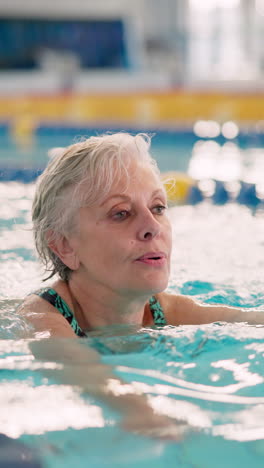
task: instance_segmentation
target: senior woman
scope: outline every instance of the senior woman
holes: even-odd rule
[[[139,326],[197,324],[219,321],[247,321],[258,324],[263,321],[261,312],[243,312],[239,309],[228,307],[202,305],[185,296],[172,295],[164,292],[169,280],[171,248],[171,228],[167,213],[166,195],[156,163],[149,154],[150,140],[146,135],[132,135],[123,133],[94,137],[70,146],[54,157],[38,180],[33,207],[33,226],[37,251],[51,277],[58,273],[59,278],[50,287],[37,291],[26,299],[21,309],[29,318],[37,331],[49,330],[50,334],[63,337],[84,336],[95,327],[121,323],[135,324]]]
[[[219,321],[247,321],[251,323],[263,323],[262,312],[246,312],[230,307],[202,305],[185,296],[172,295],[164,292],[169,280],[171,248],[171,228],[167,213],[166,195],[156,163],[150,155],[150,139],[145,135],[132,135],[124,133],[116,134],[92,137],[62,150],[52,159],[38,181],[33,206],[33,227],[37,251],[51,277],[58,277],[50,286],[35,292],[26,298],[19,311],[33,324],[36,332],[48,332],[50,337],[85,337],[93,328],[115,324],[131,324],[139,326],[197,324]],[[168,427],[168,423],[152,413],[148,403],[143,396],[124,391],[117,404],[114,390],[106,392],[102,389],[109,378],[109,370],[102,366],[100,372],[93,375],[93,381],[98,383],[95,394],[99,393],[114,406],[131,408],[127,426],[136,427],[142,423],[132,419],[144,408],[144,425]],[[84,352],[88,353],[87,359],[99,364],[100,360],[96,352],[82,347],[82,351],[74,349],[72,359],[73,341],[60,352],[60,360],[83,361]],[[81,382],[84,388],[91,388],[91,379],[87,385],[83,373],[76,371],[75,378]],[[58,348],[45,347],[44,354],[55,352],[58,359]]]

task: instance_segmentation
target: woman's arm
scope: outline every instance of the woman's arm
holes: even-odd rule
[[[200,304],[196,302],[191,298],[187,296],[174,295],[166,293],[161,293],[159,300],[164,310],[168,323],[172,325],[197,325],[221,321],[230,322],[246,322],[250,324],[264,324],[264,311],[246,310],[234,307],[218,305],[214,305]]]
[[[186,425],[161,414],[156,413],[148,401],[147,396],[136,391],[132,384],[126,383],[117,377],[110,366],[102,363],[99,354],[95,350],[88,347],[86,343],[77,338],[73,340],[58,338],[51,338],[49,339],[37,340],[30,342],[30,348],[36,360],[55,362],[62,365],[61,369],[48,369],[43,371],[44,375],[59,381],[60,383],[78,386],[81,390],[83,394],[91,395],[105,403],[115,410],[121,413],[122,419],[121,425],[124,429],[144,435],[160,439],[173,440],[180,440],[185,432],[187,427]]]

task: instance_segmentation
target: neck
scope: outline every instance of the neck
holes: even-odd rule
[[[102,286],[102,285],[97,286],[93,285],[91,286],[82,284],[78,279],[73,276],[69,281],[68,286],[72,299],[74,311],[79,324],[84,329],[117,324],[126,324],[143,325],[145,306],[149,299],[150,295],[142,295],[129,293],[118,293]]]

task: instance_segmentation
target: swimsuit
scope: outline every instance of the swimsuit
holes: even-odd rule
[[[65,318],[69,323],[77,336],[82,337],[86,337],[87,335],[81,328],[78,323],[72,311],[67,304],[58,294],[54,289],[50,288],[42,288],[32,293],[37,295],[45,300],[55,307]],[[168,325],[162,308],[158,300],[153,296],[152,296],[149,301],[150,308],[153,318],[155,326],[161,326]]]

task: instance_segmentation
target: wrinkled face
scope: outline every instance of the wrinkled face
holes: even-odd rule
[[[162,184],[157,174],[148,166],[133,162],[129,168],[130,179],[126,185],[120,181],[113,185],[111,190],[104,200],[94,206],[81,208],[79,213],[78,232],[71,241],[80,264],[77,273],[87,287],[101,287],[105,290],[114,291],[121,295],[150,295],[164,290],[167,286],[170,267],[171,241],[171,227],[166,212],[166,195]]]

